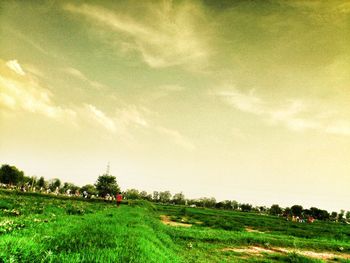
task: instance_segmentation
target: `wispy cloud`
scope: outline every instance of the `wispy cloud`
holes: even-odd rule
[[[98,89],[107,87],[105,85],[96,81],[94,81],[88,78],[87,76],[77,69],[69,67],[63,69],[64,72],[69,74],[74,77],[77,78],[82,81],[87,83],[91,86]]]
[[[114,132],[116,131],[116,127],[115,122],[102,111],[95,106],[90,104],[85,104],[86,108],[89,114],[88,115],[94,120],[108,130],[112,132]]]
[[[118,138],[130,145],[134,145],[140,143],[134,135],[141,131],[146,131],[146,134],[157,137],[161,136],[172,143],[188,151],[192,151],[196,148],[194,144],[177,130],[167,128],[157,124],[149,117],[154,113],[143,107],[132,105],[118,108],[115,110],[115,114],[111,114],[107,115],[104,111],[91,104],[85,104],[85,108],[84,111],[79,111],[81,116],[86,120],[96,123],[112,133],[118,134]]]
[[[6,66],[7,66],[12,70],[18,74],[22,76],[26,75],[25,74],[25,73],[20,65],[17,60],[11,60],[6,62]]]
[[[141,56],[145,63],[154,68],[159,68],[180,65],[193,69],[203,68],[206,64],[209,53],[204,40],[198,33],[196,26],[196,18],[201,16],[200,11],[198,7],[188,4],[176,7],[170,2],[162,7],[158,5],[156,10],[147,14],[153,19],[148,19],[147,23],[140,19],[136,19],[126,14],[119,14],[98,6],[86,4],[80,5],[67,4],[63,8],[71,13],[83,15],[88,18],[92,23],[97,24],[99,28],[108,32],[111,30],[118,34],[113,39],[112,43],[118,43],[119,47],[125,51],[137,51]],[[144,12],[148,12],[146,8]]]
[[[0,85],[1,89],[0,98],[0,107],[13,111],[25,111],[42,114],[50,118],[54,118],[56,119],[69,117],[70,118],[74,118],[76,114],[74,110],[56,105],[52,100],[52,93],[39,82],[34,76],[27,74],[17,60],[12,60],[5,62],[0,60]],[[12,71],[7,70],[4,65],[10,70]],[[17,74],[12,74],[13,71]]]
[[[155,127],[155,130],[162,135],[164,135],[168,137],[176,144],[186,149],[187,150],[192,151],[196,148],[194,144],[188,139],[185,137],[178,131],[171,129],[166,128],[164,127],[159,126]]]
[[[234,108],[240,111],[258,116],[265,122],[271,125],[276,125],[280,124],[283,125],[291,130],[296,131],[316,130],[327,133],[338,135],[346,135],[350,136],[350,122],[342,120],[338,118],[335,111],[329,111],[329,114],[324,114],[324,112],[320,112],[315,108],[301,100],[291,100],[291,99],[283,101],[277,107],[275,103],[271,103],[254,94],[252,89],[248,94],[235,89],[230,89],[215,93],[223,100]]]

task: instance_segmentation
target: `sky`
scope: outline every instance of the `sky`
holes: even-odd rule
[[[0,163],[15,165],[29,176],[56,178],[79,185],[94,183],[99,175],[105,173],[107,164],[123,190],[134,188],[151,192],[169,190],[173,193],[182,192],[189,198],[210,197],[268,206],[276,203],[285,207],[300,204],[307,208],[314,206],[332,211],[350,210],[350,1],[203,1],[0,1]]]

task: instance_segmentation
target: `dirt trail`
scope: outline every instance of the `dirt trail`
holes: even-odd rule
[[[160,217],[163,224],[164,224],[177,227],[177,226],[184,227],[190,227],[193,225],[188,223],[183,223],[171,221],[169,216],[165,215],[161,215]]]
[[[337,253],[333,252],[320,252],[305,250],[294,250],[296,249],[277,247],[265,248],[257,246],[249,246],[251,247],[229,248],[223,248],[222,251],[231,251],[241,253],[253,254],[262,256],[262,253],[284,253],[282,254],[290,253],[294,252],[304,256],[316,259],[331,260],[335,258],[350,259],[350,254]]]
[[[251,227],[246,227],[245,229],[247,232],[260,233],[264,234],[265,232],[260,231],[255,229]]]

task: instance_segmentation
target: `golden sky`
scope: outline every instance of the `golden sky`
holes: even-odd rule
[[[81,185],[94,182],[105,170],[108,162],[122,189],[135,188],[148,191],[169,190],[174,193],[182,191],[188,197],[214,196],[219,200],[227,199],[262,205],[280,204],[284,206],[300,204],[306,207],[315,206],[331,210],[350,209],[350,1],[96,1],[2,1],[0,5],[0,161],[18,166],[30,175],[58,178]]]

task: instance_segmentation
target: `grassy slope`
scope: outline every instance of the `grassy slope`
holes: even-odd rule
[[[141,207],[122,206],[118,208],[114,205],[101,202],[92,203],[83,201],[73,201],[48,198],[34,197],[22,195],[18,196],[5,194],[0,192],[2,206],[8,205],[10,209],[14,207],[22,213],[18,217],[2,212],[1,222],[13,222],[2,228],[3,233],[0,237],[0,261],[11,262],[15,261],[24,262],[122,262],[179,262],[179,258],[173,251],[174,244],[164,231],[159,231],[158,227],[163,227],[149,209]],[[37,209],[39,207],[44,209]]]
[[[349,253],[350,249],[349,226],[345,225],[323,223],[310,225],[287,222],[275,217],[264,217],[253,214],[222,211],[206,209],[193,209],[170,206],[154,206],[146,202],[137,202],[132,205],[123,205],[117,209],[114,204],[102,202],[91,202],[58,198],[53,198],[27,194],[16,194],[0,190],[0,262],[163,262],[320,262],[305,258],[293,253],[285,255],[275,254],[265,254],[263,258],[230,251],[222,251],[222,248],[252,245],[267,246],[276,246],[319,250],[336,251],[340,246],[344,247],[344,252]],[[175,220],[186,220],[191,223],[203,222],[188,228],[165,226],[159,220],[160,213],[170,215]],[[245,226],[253,227],[266,233],[245,232]]]

